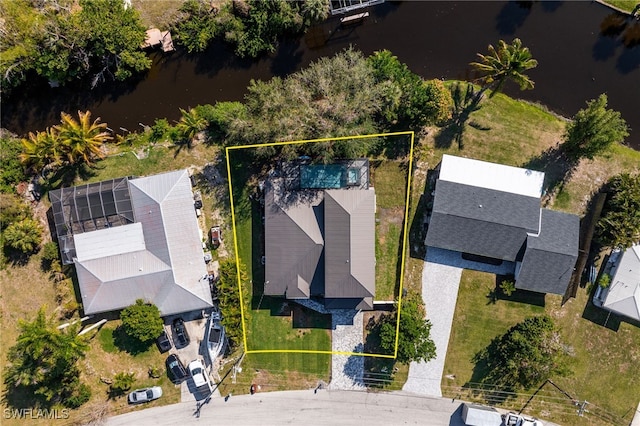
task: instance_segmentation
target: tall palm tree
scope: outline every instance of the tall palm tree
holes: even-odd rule
[[[190,147],[191,143],[198,133],[206,129],[208,124],[207,120],[200,116],[195,109],[190,109],[187,111],[180,108],[180,111],[182,115],[176,126],[176,128],[182,138],[186,141],[188,146]]]
[[[533,89],[534,83],[524,72],[530,69],[535,68],[538,64],[537,60],[533,59],[531,53],[528,48],[522,46],[522,41],[516,37],[510,45],[502,40],[499,41],[497,49],[490,45],[488,45],[488,55],[477,54],[481,62],[473,62],[469,64],[484,74],[480,79],[483,85],[481,93],[490,88],[493,90],[491,96],[500,91],[507,79],[511,79],[519,85],[521,90],[529,89]]]
[[[58,132],[58,136],[62,145],[66,159],[71,165],[82,161],[90,166],[95,158],[103,158],[104,156],[101,150],[103,143],[112,139],[111,135],[106,131],[107,126],[106,123],[100,123],[100,117],[91,122],[91,113],[88,111],[84,112],[78,111],[78,120],[74,119],[69,113],[61,112],[61,124],[53,126]]]
[[[23,150],[19,157],[21,162],[26,166],[34,170],[41,170],[42,174],[50,167],[60,163],[63,155],[63,150],[56,129],[48,127],[45,131],[36,133],[30,132],[27,138],[21,140]]]

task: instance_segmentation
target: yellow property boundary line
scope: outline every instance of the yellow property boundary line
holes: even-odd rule
[[[274,353],[299,353],[340,355],[387,358],[393,359],[397,358],[399,335],[400,313],[401,312],[406,254],[406,248],[408,237],[407,231],[408,223],[409,204],[411,189],[414,142],[415,133],[411,131],[384,133],[304,140],[243,145],[226,147],[225,152],[232,221],[232,228],[236,265],[238,291],[240,295],[240,306],[244,347],[247,354]],[[252,148],[323,142],[395,136],[410,135],[409,163],[406,190],[402,250],[400,276],[400,284],[396,324],[394,355],[351,352],[342,352],[334,351],[282,349],[264,350],[249,350],[247,343],[247,335],[245,321],[245,312],[240,271],[240,267],[237,236],[229,153],[233,150]]]

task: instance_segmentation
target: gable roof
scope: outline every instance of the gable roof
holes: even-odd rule
[[[578,254],[579,236],[579,220],[578,216],[542,208],[541,230],[538,236],[528,235],[526,250],[519,270],[516,276],[516,288],[545,293],[564,294],[574,269]]]
[[[336,298],[373,297],[375,293],[375,194],[373,190],[326,190],[324,192],[325,214],[325,298]]]
[[[437,179],[431,220],[426,239],[426,245],[452,250],[465,252],[514,262],[529,233],[538,233],[540,221],[540,202],[539,198],[490,189]]]
[[[265,189],[265,282],[264,291],[266,295],[285,295],[289,298],[309,298],[313,281],[319,279],[320,272],[318,267],[323,251],[324,240],[322,236],[321,226],[323,222],[321,205],[322,199],[321,193],[314,191],[306,192],[306,197],[292,197],[285,199],[281,196],[282,189],[276,186],[280,183],[267,182]]]
[[[635,245],[628,249],[623,253],[612,277],[610,285],[602,307],[640,321],[640,245]]]
[[[212,302],[208,281],[201,279],[207,274],[196,215],[193,206],[193,198],[188,171],[181,170],[152,176],[129,180],[129,189],[136,222],[116,228],[99,230],[77,235],[75,262],[85,313],[89,314],[120,309],[130,305],[140,298],[155,304],[163,315],[167,315],[212,307]]]

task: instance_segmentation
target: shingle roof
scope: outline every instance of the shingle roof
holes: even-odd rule
[[[579,220],[578,216],[542,208],[541,233],[537,236],[528,236],[526,250],[516,280],[516,288],[545,293],[564,294],[574,269],[578,254],[579,234]]]
[[[371,190],[326,190],[324,194],[325,202],[325,298],[334,298],[373,297],[375,292],[375,192]]]
[[[278,182],[267,182],[265,189],[265,284],[264,291],[266,295],[285,295],[289,298],[308,298],[311,294],[312,282],[318,279],[321,272],[319,266],[324,242],[321,230],[322,222],[321,193],[315,192],[307,192],[308,196],[303,198],[290,197],[286,199],[281,197],[282,188],[278,187]]]
[[[537,198],[447,181],[439,179],[436,184],[436,190],[431,219],[426,239],[426,245],[452,250],[466,252],[511,261],[515,260],[529,233],[538,232],[540,217],[540,200]]]
[[[136,223],[121,226],[115,231],[108,229],[82,234],[77,249],[76,267],[85,313],[89,314],[120,309],[133,304],[139,297],[157,305],[162,316],[211,307],[212,303],[208,281],[200,279],[207,274],[194,207],[189,176],[186,169],[142,178],[129,180],[129,187]],[[91,243],[113,244],[112,239],[125,235],[128,241],[110,248],[92,248]],[[140,228],[145,239],[140,240]],[[87,254],[82,253],[84,249],[89,250]]]

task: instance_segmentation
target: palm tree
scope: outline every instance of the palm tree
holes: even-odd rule
[[[78,111],[79,120],[76,121],[69,113],[61,112],[61,124],[53,127],[58,131],[58,136],[63,147],[66,159],[71,165],[82,161],[90,166],[95,158],[103,158],[104,156],[101,150],[103,143],[113,139],[106,130],[107,126],[106,123],[100,123],[100,117],[91,122],[91,113],[88,111],[84,112]]]
[[[522,46],[522,41],[516,37],[510,45],[502,40],[499,41],[497,49],[490,45],[488,45],[488,55],[477,54],[481,62],[472,62],[470,65],[485,74],[479,79],[483,85],[480,94],[490,88],[493,90],[491,97],[501,90],[507,79],[511,79],[519,85],[521,90],[529,89],[533,89],[535,83],[523,73],[530,69],[535,68],[538,64],[537,60],[533,59],[531,53],[528,48]]]
[[[189,111],[179,108],[182,115],[180,119],[176,125],[176,129],[184,140],[187,141],[187,144],[190,148],[191,143],[198,133],[206,129],[208,124],[207,120],[200,116],[195,109],[189,109]]]
[[[56,129],[48,128],[43,132],[29,133],[27,138],[22,140],[23,150],[19,157],[21,162],[26,166],[35,170],[41,170],[42,175],[48,167],[56,165],[60,163],[62,158],[62,147]]]

